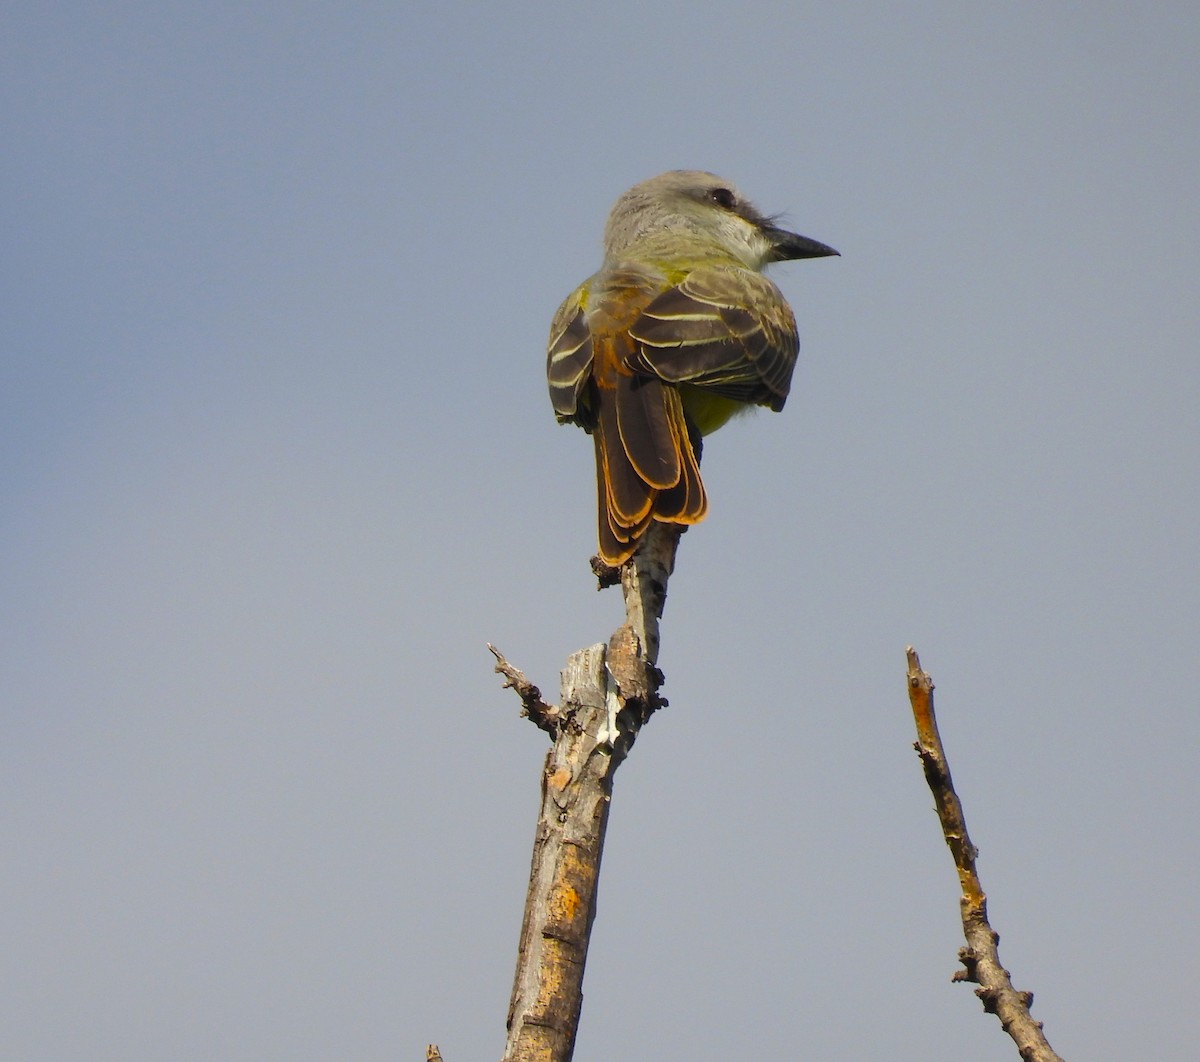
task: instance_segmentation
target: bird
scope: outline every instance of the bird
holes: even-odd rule
[[[796,320],[781,291],[761,271],[773,262],[838,255],[832,247],[778,226],[776,217],[762,214],[731,182],[705,170],[672,170],[638,183],[619,197],[606,222],[603,265],[565,299],[551,320],[546,375],[556,420],[578,425],[593,436],[597,473],[599,558],[615,569],[633,556],[653,521],[692,526],[705,518],[710,502],[699,469],[703,439],[740,413],[756,407],[783,410],[799,349]]]

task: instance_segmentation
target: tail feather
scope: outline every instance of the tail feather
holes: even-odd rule
[[[607,507],[614,528],[637,526],[649,517],[656,492],[637,471],[622,440],[619,428],[617,405],[612,400],[601,403],[595,434],[597,445],[598,477],[604,481]]]
[[[669,417],[681,466],[681,474],[676,485],[660,493],[654,505],[654,518],[661,521],[688,524],[698,523],[707,516],[708,502],[699,467],[699,451],[683,413],[681,398],[675,389],[667,389]]]
[[[608,564],[616,568],[632,555],[652,520],[653,493],[648,490],[642,491],[645,502],[641,515],[631,519],[621,515],[614,500],[613,479],[610,469],[615,466],[627,495],[634,486],[631,467],[621,470],[624,459],[623,451],[618,446],[611,463],[608,456],[609,450],[602,423],[598,423],[593,434],[596,454],[598,495],[598,537],[600,557]]]
[[[600,554],[607,564],[618,566],[632,556],[653,520],[686,524],[699,522],[707,513],[707,498],[700,474],[698,457],[677,390],[656,380],[640,385],[621,380],[601,403],[594,434],[597,468]]]
[[[681,471],[681,457],[677,426],[674,422],[671,398],[678,400],[678,394],[657,378],[619,374],[617,378],[613,397],[621,443],[632,467],[644,483],[653,489],[666,490],[679,482]]]

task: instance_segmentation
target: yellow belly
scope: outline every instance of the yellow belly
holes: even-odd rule
[[[719,395],[698,387],[683,384],[679,388],[685,412],[690,420],[703,435],[708,435],[720,428],[732,417],[753,409],[752,405]]]

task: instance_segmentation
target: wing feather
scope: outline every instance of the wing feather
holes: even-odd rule
[[[563,302],[552,321],[547,358],[547,374],[550,396],[557,418],[561,421],[584,420],[580,406],[580,398],[586,387],[591,373],[594,356],[592,337],[587,321],[585,310],[586,289],[581,287]]]
[[[716,266],[696,270],[650,302],[629,330],[638,347],[629,364],[637,371],[671,383],[688,383],[739,401],[783,409],[798,353],[798,338],[794,316],[776,285],[759,273],[730,266]]]

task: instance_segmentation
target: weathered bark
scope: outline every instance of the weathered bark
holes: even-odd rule
[[[582,980],[595,905],[595,898],[615,765],[611,750],[596,741],[607,717],[603,694],[605,646],[597,645],[573,654],[563,672],[560,733],[547,757],[542,776],[542,801],[535,835],[532,868],[520,940],[517,970],[508,1016],[509,1040],[505,1058],[514,1062],[546,1061],[571,1058],[582,1000]]]
[[[921,760],[927,783],[932,793],[945,839],[953,856],[961,887],[960,912],[967,944],[958,954],[965,969],[954,974],[954,980],[978,983],[976,993],[987,1012],[996,1014],[1004,1030],[1014,1041],[1024,1062],[1062,1062],[1043,1035],[1042,1024],[1031,1017],[1032,993],[1017,991],[1000,961],[997,947],[999,936],[989,924],[985,896],[976,868],[977,850],[969,838],[962,806],[955,790],[937,726],[933,701],[933,681],[921,668],[917,654],[911,646],[907,649],[909,694],[918,736],[915,746]]]
[[[497,652],[497,669],[522,698],[526,714],[555,738],[542,772],[541,801],[508,1020],[508,1041],[503,1062],[570,1062],[582,1007],[582,984],[591,930],[614,773],[631,748],[642,726],[662,702],[656,694],[662,678],[655,665],[659,642],[658,628],[679,535],[679,529],[656,524],[636,555],[620,571],[627,620],[608,641],[573,653],[563,672],[559,706],[545,705],[538,690]]]

